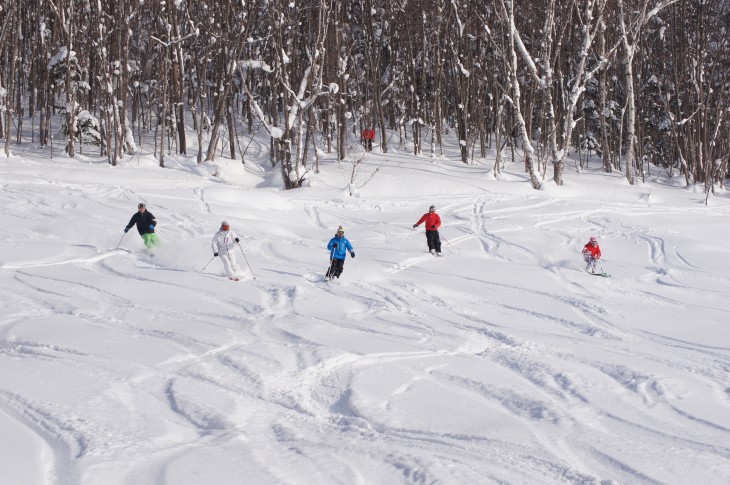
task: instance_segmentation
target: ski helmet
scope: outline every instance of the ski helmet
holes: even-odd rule
[[[597,238],[595,236],[591,236],[589,241],[592,243],[597,243]]]

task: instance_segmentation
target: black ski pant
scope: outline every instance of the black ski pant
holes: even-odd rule
[[[434,250],[439,253],[441,252],[441,245],[439,233],[437,230],[426,230],[426,237],[429,251]]]
[[[335,277],[339,278],[344,269],[344,259],[332,258],[330,266],[327,273],[327,277],[332,278],[330,277]]]

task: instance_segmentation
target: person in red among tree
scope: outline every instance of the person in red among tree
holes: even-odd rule
[[[366,127],[362,133],[363,141],[367,151],[372,151],[372,147],[373,141],[375,137],[375,131],[373,127],[368,128]]]
[[[584,260],[587,264],[585,270],[587,272],[594,273],[597,264],[601,257],[601,251],[595,236],[591,236],[589,241],[584,247],[582,253]]]
[[[440,216],[436,213],[435,206],[431,205],[427,213],[425,213],[413,227],[414,228],[418,227],[421,223],[425,223],[426,237],[430,254],[441,256],[441,244],[438,230],[441,224]]]

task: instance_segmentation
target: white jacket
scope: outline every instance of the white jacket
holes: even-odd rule
[[[214,253],[227,254],[232,247],[236,244],[235,239],[239,237],[231,230],[227,231],[219,230],[213,238],[211,245]]]

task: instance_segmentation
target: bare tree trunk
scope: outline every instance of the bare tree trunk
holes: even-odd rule
[[[608,120],[606,116],[606,112],[608,108],[606,100],[607,98],[607,69],[603,68],[600,72],[599,77],[599,114],[601,133],[601,145],[603,165],[603,171],[607,173],[612,173],[611,156],[611,148],[608,133]],[[605,44],[605,31],[602,30],[599,40],[601,57],[605,57],[606,53]]]
[[[196,124],[198,146],[197,163],[200,164],[203,160],[203,131],[206,124],[205,120],[207,116],[206,114],[205,95],[205,86],[207,82],[207,62],[201,62],[200,59],[194,59],[193,63],[196,76],[196,96],[195,105],[200,107],[199,120]],[[207,48],[204,48],[202,55],[203,60],[207,58]]]
[[[499,102],[497,110],[496,120],[495,139],[495,146],[496,152],[495,163],[493,168],[493,172],[495,176],[501,171],[501,166],[503,163],[503,157],[502,150],[503,146],[501,143],[501,134],[503,122],[504,106],[503,102]]]
[[[181,35],[179,27],[180,22],[177,15],[178,7],[173,4],[168,8],[171,31],[172,66],[171,97],[171,112],[175,113],[174,119],[175,121],[174,129],[177,135],[177,140],[178,152],[181,154],[186,154],[186,140],[184,118],[185,113],[184,109],[185,97],[184,89],[185,79],[184,64],[185,60],[182,52],[181,41]]]
[[[626,96],[627,114],[627,135],[626,158],[626,177],[629,183],[633,185],[634,181],[635,161],[634,157],[635,131],[635,112],[633,62],[635,47],[631,45],[628,38],[629,32],[627,31],[624,12],[623,0],[619,0],[619,20],[622,42],[625,53],[623,60],[625,79],[627,92]]]
[[[73,28],[73,21],[75,14],[74,10],[75,1],[69,1],[69,18],[67,19],[66,70],[65,86],[66,104],[66,122],[68,137],[66,152],[70,157],[74,157],[75,153],[76,119],[75,121],[75,97],[74,95],[75,87],[72,92],[71,76],[72,70],[71,59],[74,33]],[[62,21],[66,20],[62,12]],[[64,12],[63,8],[61,11]]]
[[[230,156],[231,160],[236,158],[235,141],[235,133],[234,122],[231,108],[226,110],[226,115],[228,127],[229,142]]]
[[[526,124],[521,111],[521,93],[518,75],[517,54],[515,48],[515,36],[511,35],[516,31],[514,23],[514,4],[510,1],[507,13],[507,18],[510,30],[509,37],[509,51],[510,59],[509,74],[513,96],[512,101],[512,110],[514,114],[517,129],[522,140],[526,169],[529,175],[530,183],[534,189],[540,189],[541,184],[535,171],[534,162],[534,149],[530,141],[530,138],[526,130]]]
[[[169,54],[167,46],[163,47],[162,72],[162,78],[161,99],[159,115],[159,121],[158,125],[160,130],[160,137],[159,166],[164,168],[164,163],[165,145],[164,141],[166,132],[167,116],[167,79],[169,63]]]
[[[19,12],[15,3],[13,1],[8,17],[6,27],[9,23],[9,31],[10,35],[8,40],[9,48],[8,62],[10,66],[7,83],[7,88],[5,96],[5,124],[4,128],[5,144],[4,148],[6,157],[10,157],[11,130],[12,122],[12,118],[14,111],[12,104],[14,90],[18,89],[16,85],[16,70],[18,46],[19,41],[18,36],[18,27],[20,20]],[[3,42],[0,42],[1,47]]]

